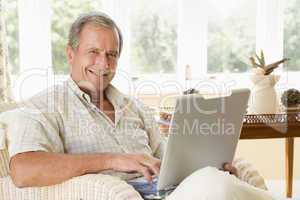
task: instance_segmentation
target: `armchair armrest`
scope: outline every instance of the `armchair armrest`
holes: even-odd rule
[[[128,185],[125,181],[123,181],[118,178],[107,175],[99,174],[90,174],[82,176],[73,178],[63,183],[52,186],[42,187],[17,188],[13,183],[10,177],[0,178],[0,199],[11,200],[77,200],[142,200],[141,196],[134,190],[132,186]]]
[[[259,174],[258,170],[254,168],[252,164],[241,158],[238,158],[233,161],[233,165],[237,168],[237,174],[239,179],[253,186],[264,190],[268,190],[265,183],[264,178]]]

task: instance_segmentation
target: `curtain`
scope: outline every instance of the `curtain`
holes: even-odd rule
[[[0,0],[0,103],[5,103],[10,101],[10,76],[9,72],[10,72],[8,65],[7,55],[8,51],[7,47],[5,33],[6,35],[5,27],[4,14],[4,5],[3,7],[4,1],[2,0]]]

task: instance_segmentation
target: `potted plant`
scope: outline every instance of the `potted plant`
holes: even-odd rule
[[[300,91],[296,89],[292,88],[294,89],[289,89],[285,91],[284,92],[281,97],[281,101],[282,105],[286,108],[286,111],[298,111],[300,107]]]
[[[251,80],[253,84],[251,91],[251,96],[249,108],[248,113],[253,114],[270,114],[277,113],[279,109],[279,102],[274,86],[279,81],[280,75],[274,75],[271,73],[283,63],[290,59],[286,58],[267,65],[265,59],[264,53],[261,49],[260,55],[255,54],[255,56],[249,58],[253,69],[253,73],[251,76]]]

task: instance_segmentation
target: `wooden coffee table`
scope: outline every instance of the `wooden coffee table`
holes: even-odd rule
[[[293,172],[294,150],[294,137],[300,137],[300,112],[295,112],[290,112],[283,114],[273,114],[251,115],[247,115],[245,116],[241,134],[240,139],[263,139],[284,138],[286,142],[285,141],[286,170],[285,168],[286,174],[286,195],[288,198],[292,198],[293,178]]]

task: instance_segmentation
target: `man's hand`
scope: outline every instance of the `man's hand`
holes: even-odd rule
[[[223,170],[226,171],[227,171],[231,174],[237,177],[238,176],[237,171],[237,170],[233,165],[229,163],[225,163],[223,166]]]
[[[143,174],[146,179],[150,182],[152,181],[152,177],[153,175],[157,175],[159,174],[160,166],[161,163],[159,159],[156,158],[146,154],[116,154],[112,157],[114,158],[111,160],[111,165],[112,169],[116,171],[127,172],[139,172]]]

